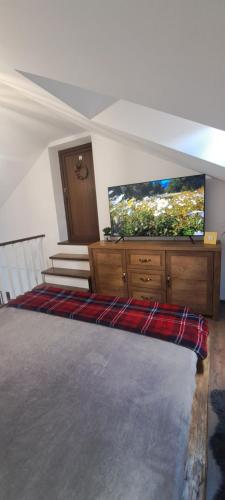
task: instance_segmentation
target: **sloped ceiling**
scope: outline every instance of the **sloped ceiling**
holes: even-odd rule
[[[37,2],[29,0],[9,0],[1,2],[0,41],[0,60],[8,62],[13,68],[60,81],[102,94],[140,104],[220,129],[225,129],[225,2],[221,0],[104,0],[41,0]]]
[[[217,165],[222,168],[225,177],[225,131],[217,129],[166,113],[161,112],[143,106],[120,100],[96,116],[94,120],[96,123],[125,132],[129,131],[132,135],[173,150]]]
[[[89,90],[83,89],[74,85],[69,84],[25,72],[19,72],[27,78],[64,102],[83,115],[87,118],[92,118],[96,115],[100,113],[107,108],[117,100],[109,96],[102,95],[95,92]]]
[[[0,206],[4,203],[14,189],[21,180],[49,142],[73,134],[78,133],[83,130],[72,123],[67,121],[46,107],[26,97],[16,90],[0,82]]]
[[[59,0],[41,0],[37,2],[28,0],[9,0],[1,3],[0,22],[0,172],[0,205],[8,196],[33,162],[49,142],[85,130],[132,142],[182,163],[225,181],[225,2],[206,0],[133,0],[67,0],[66,4]]]
[[[97,124],[101,134],[117,134],[120,140],[125,137],[133,142],[136,141],[140,146],[140,140],[147,147],[161,152],[161,156],[166,156],[172,158],[176,162],[178,157],[182,158],[181,153],[189,158],[189,168],[196,169],[196,159],[197,161],[197,169],[225,181],[225,131],[217,129],[166,113],[137,104],[122,100],[118,100],[107,106],[105,101],[104,110],[93,116],[91,120],[86,120],[84,124],[94,131]],[[54,88],[54,95],[64,102],[72,101],[72,108],[76,108],[77,91],[77,87],[70,85],[69,94],[69,100],[67,94],[67,85],[62,82],[56,82],[53,80],[23,72],[23,75],[30,80],[51,93]],[[85,107],[83,100],[78,104],[79,111],[85,113],[85,109],[89,108],[93,110],[95,106],[95,98],[86,90],[87,96]],[[82,120],[82,116],[75,113],[74,120]],[[98,101],[101,102],[101,96],[98,96]]]

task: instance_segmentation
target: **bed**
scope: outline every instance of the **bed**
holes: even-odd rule
[[[165,341],[98,324],[65,318],[12,307],[0,309],[0,431],[1,435],[0,488],[2,500],[127,500],[191,500],[204,495],[205,439],[206,424],[205,411],[207,379],[207,361],[203,374],[198,376],[196,397],[196,371],[197,355],[191,349]],[[201,397],[201,419],[195,402]]]

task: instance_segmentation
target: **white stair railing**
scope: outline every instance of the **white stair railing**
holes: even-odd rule
[[[8,302],[9,298],[14,298],[23,293],[31,289],[35,286],[43,282],[41,272],[46,266],[47,261],[45,253],[44,242],[45,235],[39,235],[16,240],[0,243],[0,293],[1,299],[4,303]]]

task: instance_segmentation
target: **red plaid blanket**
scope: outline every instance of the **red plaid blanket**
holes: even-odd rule
[[[188,307],[181,307],[174,305],[162,304],[145,300],[138,300],[131,298],[122,298],[81,292],[45,285],[40,286],[9,302],[8,306],[40,312],[98,324],[129,331],[171,342],[188,348],[194,351],[200,358],[204,359],[207,355],[207,345],[208,327],[207,322],[203,316],[191,312]]]

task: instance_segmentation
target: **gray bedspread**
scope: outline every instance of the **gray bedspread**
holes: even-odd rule
[[[122,331],[27,311],[2,308],[0,314],[0,500],[181,500],[184,486],[184,467],[192,402],[195,386],[196,355],[184,347]]]

